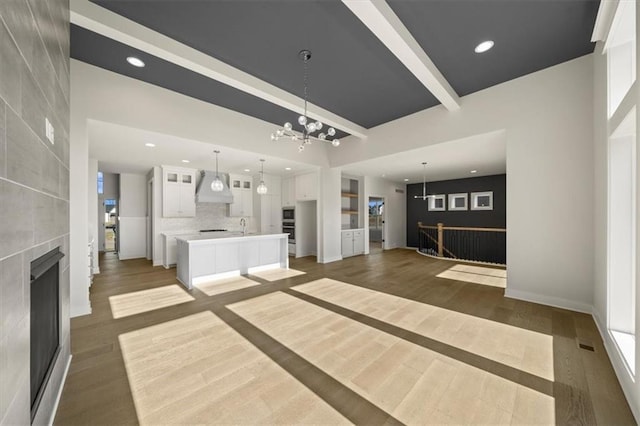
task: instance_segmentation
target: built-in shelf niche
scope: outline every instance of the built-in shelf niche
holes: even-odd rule
[[[343,176],[341,182],[341,225],[342,229],[358,229],[360,226],[360,202],[359,179]]]

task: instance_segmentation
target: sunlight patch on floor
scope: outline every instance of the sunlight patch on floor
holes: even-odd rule
[[[260,283],[243,276],[235,276],[233,277],[211,280],[195,283],[193,285],[208,296],[212,296],[229,292],[254,286],[260,285]]]
[[[196,300],[179,286],[175,284],[173,285],[165,286],[146,290],[122,294],[109,297],[109,301],[113,318],[116,319],[138,314],[168,307]]]
[[[306,274],[306,272],[301,271],[293,269],[279,268],[256,272],[250,274],[260,278],[271,282],[293,277]]]
[[[287,294],[278,292],[230,305],[228,308],[381,409],[405,424],[509,424],[513,421],[532,424],[555,424],[554,398],[435,351],[430,350]]]
[[[436,276],[436,277],[485,285],[503,288],[506,288],[506,270],[494,268],[469,265],[457,264]]]
[[[553,358],[553,338],[549,335],[450,310],[326,278],[293,287],[292,289],[424,336],[531,374],[550,381],[554,381]]]
[[[210,311],[206,311],[120,335],[119,340],[137,414],[140,424],[246,424],[250,423],[273,424],[344,424],[349,422],[325,402],[304,386]]]

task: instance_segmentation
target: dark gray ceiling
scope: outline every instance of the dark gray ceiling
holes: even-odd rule
[[[296,54],[302,49],[310,49],[314,53],[310,64],[310,101],[349,120],[369,128],[438,104],[439,103],[340,0],[205,0],[90,0],[95,3],[192,47],[298,96],[303,96],[302,65]],[[599,4],[599,0],[387,0],[390,5],[460,96],[593,52],[593,44],[589,42]],[[123,74],[280,125],[285,121],[291,121],[292,112],[182,68],[80,28],[72,27],[72,57]],[[148,65],[142,70],[131,67],[123,59],[134,53],[143,57]],[[497,45],[483,55],[475,54],[472,49],[484,39],[493,39]]]
[[[459,95],[463,96],[486,88],[593,52],[594,44],[590,42],[600,0],[434,0],[424,1],[386,0],[390,6]],[[474,47],[484,40],[494,40],[494,48],[483,54],[475,54]]]
[[[341,2],[336,0],[269,1],[152,1],[131,0],[127,1],[93,1],[102,6],[205,53],[291,93],[301,96],[303,92],[303,64],[298,58],[298,52],[303,49],[310,49],[313,55],[309,65],[310,101],[347,119],[368,128],[438,104],[436,100],[401,63]]]
[[[185,95],[273,123],[274,131],[288,121],[295,124],[296,113],[192,71],[77,26],[71,25],[71,57],[96,66],[177,92]],[[146,65],[143,69],[129,65],[124,58],[135,56],[143,60]],[[343,138],[349,134],[337,129],[336,137]]]

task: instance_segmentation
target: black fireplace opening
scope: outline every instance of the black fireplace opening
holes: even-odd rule
[[[30,378],[31,418],[32,422],[47,384],[60,349],[59,274],[59,261],[64,255],[58,247],[31,262],[30,307]]]

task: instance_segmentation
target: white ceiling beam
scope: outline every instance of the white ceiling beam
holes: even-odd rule
[[[304,112],[304,100],[253,76],[188,46],[132,21],[86,0],[71,0],[71,23],[145,52],[255,96],[300,114]],[[316,105],[308,104],[308,114],[327,125],[334,127],[364,140],[367,135],[367,129]]]
[[[457,94],[398,17],[384,0],[341,0],[417,78],[448,110],[453,111],[460,109],[460,101]]]
[[[618,0],[602,0],[600,3],[591,39],[592,42],[605,41],[609,33],[619,2]]]

